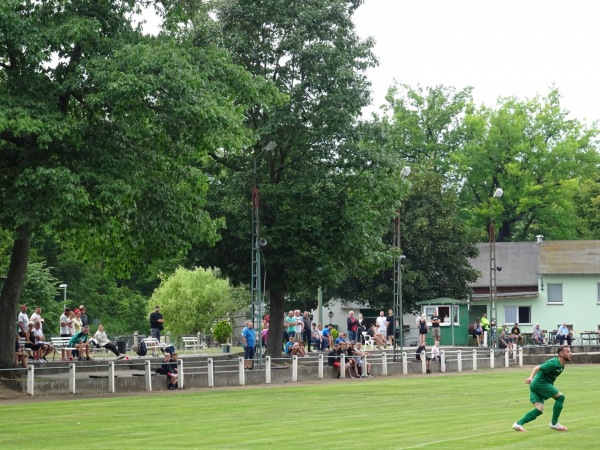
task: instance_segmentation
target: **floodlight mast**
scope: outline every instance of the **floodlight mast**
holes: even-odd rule
[[[490,315],[490,348],[497,349],[497,328],[498,324],[497,317],[497,273],[500,269],[496,263],[496,237],[493,211],[492,207],[494,200],[502,197],[504,191],[500,188],[497,188],[494,192],[492,202],[490,202],[490,222],[489,229],[490,251],[490,303],[491,308]]]

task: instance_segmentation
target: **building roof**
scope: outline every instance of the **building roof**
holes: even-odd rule
[[[536,242],[497,242],[495,245],[495,257],[497,269],[503,269],[496,272],[496,282],[497,286],[537,286],[537,252],[538,250]],[[480,276],[475,282],[471,284],[471,287],[490,287],[490,243],[476,244],[479,251],[479,256],[471,260],[472,267],[480,272]]]
[[[539,273],[543,275],[560,274],[595,275],[600,273],[600,240],[593,240],[583,241],[545,241],[540,243],[539,266]]]

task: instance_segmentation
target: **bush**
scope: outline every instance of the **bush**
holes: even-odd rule
[[[227,343],[232,333],[232,327],[230,323],[226,320],[222,320],[214,327],[213,332],[213,336],[216,342],[223,344]]]

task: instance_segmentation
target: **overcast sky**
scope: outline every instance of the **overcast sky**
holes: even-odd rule
[[[394,80],[411,85],[433,86],[441,84],[462,88],[470,85],[474,87],[475,102],[493,106],[499,96],[516,96],[522,99],[533,97],[537,94],[546,95],[553,82],[563,95],[562,103],[573,116],[588,123],[600,119],[600,77],[597,71],[600,46],[600,1],[512,0],[494,1],[482,0],[366,0],[354,16],[357,30],[361,37],[373,36],[376,41],[375,51],[380,63],[378,67],[370,70],[368,74],[373,86],[373,103],[378,108],[384,101],[384,96]]]

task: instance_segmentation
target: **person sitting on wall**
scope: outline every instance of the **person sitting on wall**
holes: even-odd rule
[[[545,340],[545,336],[543,332],[540,327],[540,323],[537,323],[534,328],[532,332],[532,337],[534,344],[541,346],[546,344]]]
[[[422,353],[425,356],[426,360],[426,373],[431,374],[431,357],[427,356],[426,347],[423,345],[421,345],[417,348],[416,353],[416,361],[422,361],[421,358]]]
[[[524,343],[524,337],[521,333],[518,323],[515,323],[511,330],[511,336],[513,340],[514,343],[518,345],[523,345]]]
[[[557,334],[556,338],[559,340],[560,345],[563,345],[565,341],[566,340],[569,347],[572,343],[572,337],[568,328],[564,322],[559,328]]]

